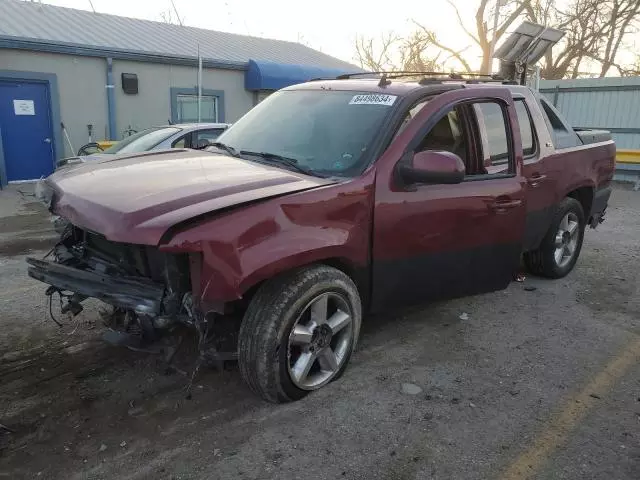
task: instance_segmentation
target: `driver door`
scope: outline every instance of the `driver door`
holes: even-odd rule
[[[525,225],[525,210],[524,179],[521,174],[522,154],[519,137],[513,138],[510,132],[518,131],[513,101],[509,92],[502,89],[482,88],[482,98],[478,98],[477,89],[457,90],[439,95],[429,102],[397,137],[378,163],[373,241],[373,285],[372,308],[379,309],[498,290],[508,285],[519,264]],[[445,150],[459,155],[465,164],[466,174],[462,183],[450,185],[424,184],[402,185],[394,173],[401,162],[411,161],[414,153],[424,150]],[[476,116],[475,104],[481,104],[484,113],[481,126]],[[494,167],[483,160],[485,156],[495,163]]]

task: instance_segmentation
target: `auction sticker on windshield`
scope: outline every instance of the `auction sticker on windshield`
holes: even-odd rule
[[[360,94],[354,96],[349,103],[355,105],[382,105],[389,106],[393,105],[397,97],[393,95],[379,94]]]

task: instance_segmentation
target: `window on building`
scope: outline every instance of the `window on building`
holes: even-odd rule
[[[178,94],[176,97],[176,115],[178,123],[194,123],[198,121],[198,96],[190,94]],[[203,122],[218,122],[218,97],[210,95],[203,95],[201,98],[201,115],[200,120]]]

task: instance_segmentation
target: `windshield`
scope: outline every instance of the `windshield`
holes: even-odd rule
[[[352,176],[358,174],[365,165],[367,154],[385,119],[389,116],[397,96],[347,91],[323,90],[285,90],[273,94],[251,110],[217,139],[238,152],[254,152],[271,154],[271,160],[263,155],[262,160],[277,163],[273,155],[294,159],[300,167],[313,173],[324,175]]]
[[[114,154],[137,153],[147,151],[153,148],[171,136],[181,131],[181,129],[174,127],[156,127],[147,129],[125,138],[117,143],[113,146],[100,153]]]

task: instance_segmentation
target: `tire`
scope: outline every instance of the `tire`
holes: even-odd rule
[[[239,367],[242,376],[252,391],[268,401],[278,403],[294,401],[340,377],[345,370],[356,345],[360,330],[362,315],[361,300],[355,284],[344,272],[329,266],[317,265],[296,270],[265,282],[258,290],[252,299],[242,321],[238,339]],[[325,321],[320,320],[324,311]]]
[[[525,265],[530,272],[536,275],[554,279],[562,278],[572,271],[580,255],[586,224],[585,215],[581,204],[576,199],[567,197],[559,204],[549,229],[537,250],[524,253],[524,259]],[[574,220],[577,224],[574,237],[565,227],[573,225]],[[559,239],[563,238],[563,251],[559,262],[557,254],[560,248]],[[570,257],[567,253],[571,245],[573,245]]]

